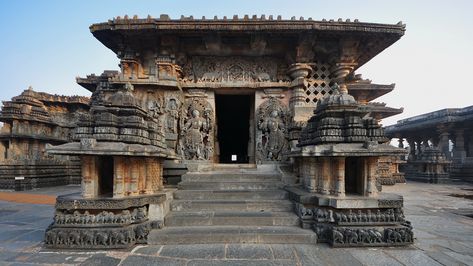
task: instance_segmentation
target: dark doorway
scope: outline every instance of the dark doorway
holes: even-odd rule
[[[9,145],[9,141],[2,141],[4,148],[4,157],[2,158],[7,159],[8,159],[8,153]]]
[[[216,95],[216,108],[218,132],[218,138],[220,151],[219,160],[220,163],[249,163],[248,152],[249,130],[250,117],[251,95]],[[236,161],[232,159],[232,155],[236,155]]]
[[[356,157],[346,157],[345,162],[345,192],[348,194],[361,194],[361,183],[360,185],[361,179],[361,170],[360,159]]]
[[[99,195],[108,195],[113,193],[113,182],[114,164],[113,157],[111,156],[100,156],[98,160],[99,174]]]

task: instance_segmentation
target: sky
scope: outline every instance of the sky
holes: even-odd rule
[[[118,60],[115,54],[109,50],[94,38],[88,28],[90,24],[106,21],[117,16],[132,15],[158,17],[161,13],[177,19],[182,15],[207,18],[249,14],[281,16],[288,19],[293,16],[317,19],[358,19],[363,22],[394,23],[401,21],[407,25],[406,34],[401,39],[360,68],[355,72],[379,84],[396,84],[394,91],[375,100],[396,108],[403,107],[404,113],[384,120],[383,125],[390,125],[401,119],[445,108],[459,108],[472,105],[473,87],[467,78],[472,74],[470,64],[473,60],[473,1],[462,0],[441,1],[407,0],[387,1],[336,1],[300,0],[296,1],[268,0],[217,1],[203,0],[182,1],[158,0],[104,0],[98,1],[76,0],[60,1],[14,0],[1,0],[0,5],[0,49],[2,57],[0,61],[0,72],[3,76],[0,88],[0,100],[8,100],[30,86],[36,90],[54,94],[91,96],[89,92],[75,83],[75,77],[93,73],[100,74],[106,69],[118,69]]]

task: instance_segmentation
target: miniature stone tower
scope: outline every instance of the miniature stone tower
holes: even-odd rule
[[[77,155],[81,157],[82,167],[82,195],[73,194],[57,197],[55,220],[46,232],[46,245],[50,247],[63,248],[124,248],[139,243],[144,243],[151,228],[160,226],[163,217],[163,209],[162,205],[166,198],[165,194],[159,192],[163,189],[162,170],[162,159],[169,157],[158,113],[147,111],[139,106],[133,94],[133,86],[129,83],[110,88],[100,88],[93,94],[90,112],[80,119],[74,133],[74,142],[48,148],[48,153]]]
[[[412,243],[413,239],[411,227],[404,219],[402,210],[403,200],[401,196],[393,195],[386,195],[378,192],[376,185],[378,159],[382,156],[405,154],[405,150],[391,146],[387,142],[382,128],[374,118],[366,117],[367,111],[365,107],[357,103],[352,96],[345,91],[339,92],[335,83],[335,93],[322,99],[318,104],[306,127],[302,130],[299,142],[300,150],[294,151],[292,155],[296,160],[302,185],[302,189],[291,188],[292,198],[296,199],[296,208],[301,219],[303,227],[312,228],[317,232],[319,241],[328,242],[333,246],[371,246],[402,245]]]

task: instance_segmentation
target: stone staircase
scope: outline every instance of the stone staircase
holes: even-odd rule
[[[188,173],[183,176],[171,204],[171,212],[165,217],[164,228],[152,231],[148,237],[148,244],[185,244],[212,243],[294,243],[315,244],[318,239],[312,230],[301,229],[300,220],[293,210],[293,204],[288,198],[288,193],[284,190],[280,174],[274,171],[264,171],[253,169],[228,168],[228,166],[211,172],[197,173]]]

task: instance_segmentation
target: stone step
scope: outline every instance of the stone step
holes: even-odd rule
[[[243,198],[239,200],[174,200],[171,204],[171,211],[241,211],[269,211],[274,212],[289,211],[293,211],[293,203],[288,200],[246,200]]]
[[[179,200],[187,200],[191,199],[200,200],[233,200],[237,199],[256,200],[260,199],[263,200],[284,199],[288,199],[288,192],[283,190],[275,189],[277,190],[256,190],[258,191],[244,190],[241,191],[237,190],[230,191],[220,190],[177,190],[174,194],[174,199]]]
[[[190,226],[188,227],[166,227],[162,229],[155,229],[150,232],[148,236],[148,244],[157,244],[161,245],[172,244],[207,244],[230,243],[244,243],[267,244],[317,244],[317,235],[311,230],[303,229],[299,227],[292,226],[264,227],[242,226]]]
[[[214,211],[186,212],[180,212],[172,211],[165,218],[165,227],[176,226],[180,227],[185,226],[221,226],[225,225],[246,226],[300,226],[300,220],[294,212],[258,212]]]
[[[283,182],[261,182],[257,181],[253,182],[219,182],[197,181],[183,181],[178,184],[178,189],[189,190],[233,190],[231,191],[237,190],[241,191],[242,190],[265,190],[278,189],[283,187]]]
[[[264,181],[271,182],[277,182],[281,180],[281,176],[277,174],[252,174],[230,173],[216,173],[208,174],[204,173],[202,174],[186,174],[182,176],[182,181],[188,181],[219,182],[266,182]]]

